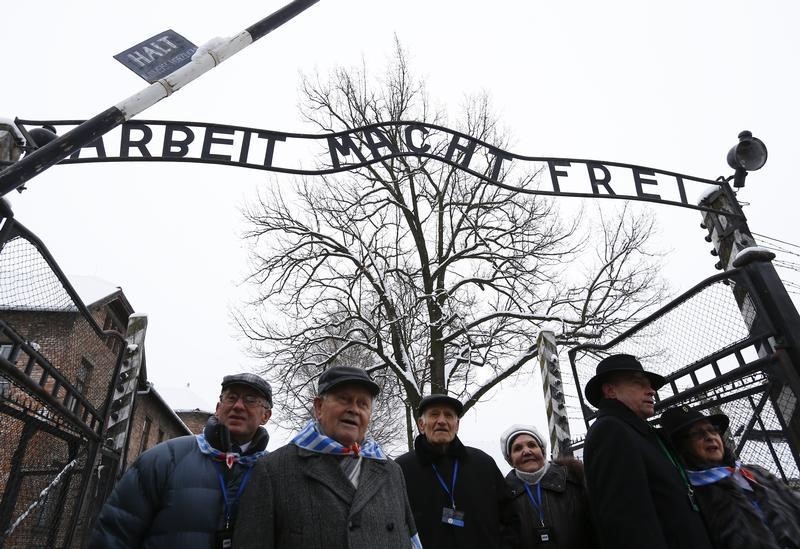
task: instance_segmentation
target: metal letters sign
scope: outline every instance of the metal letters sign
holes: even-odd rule
[[[212,163],[300,175],[323,175],[359,169],[400,157],[428,158],[442,162],[497,186],[523,194],[635,200],[666,204],[707,211],[715,211],[710,207],[698,204],[698,198],[720,187],[718,182],[673,172],[614,162],[579,159],[551,158],[525,156],[509,152],[460,132],[432,124],[407,121],[384,122],[331,134],[304,134],[218,124],[176,121],[144,121],[128,122],[87,144],[63,160],[61,164],[118,161],[156,161]],[[21,121],[25,125],[52,125],[62,134],[83,121]]]
[[[168,29],[114,56],[119,61],[149,83],[153,83],[171,73],[190,62],[193,54],[198,49],[194,44],[173,30]]]

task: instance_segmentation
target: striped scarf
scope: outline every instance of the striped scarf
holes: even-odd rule
[[[311,419],[306,425],[289,443],[309,451],[322,454],[328,454],[345,458],[341,464],[343,470],[350,481],[357,487],[361,458],[383,461],[387,459],[379,444],[373,440],[365,440],[362,445],[355,443],[350,446],[345,446],[322,433],[317,422]],[[419,535],[415,533],[410,537],[411,549],[423,549]],[[347,459],[347,455],[358,459]]]
[[[387,460],[386,456],[378,443],[373,440],[367,439],[360,446],[357,442],[350,446],[345,446],[322,433],[316,421],[311,420],[289,443],[309,451],[322,454],[343,455],[349,455],[382,461]]]
[[[700,470],[686,470],[690,484],[694,486],[702,486],[712,484],[729,477],[733,475],[735,479],[738,475],[751,482],[757,482],[752,473],[743,467],[740,461],[735,461],[735,467],[723,466],[716,467]],[[747,489],[751,489],[747,483],[738,482],[736,483]]]
[[[262,450],[249,455],[242,455],[232,452],[226,453],[216,449],[209,443],[203,434],[196,435],[196,440],[199,448],[202,453],[210,456],[213,460],[225,463],[230,470],[236,462],[245,467],[252,467],[259,458],[268,454],[268,450]]]

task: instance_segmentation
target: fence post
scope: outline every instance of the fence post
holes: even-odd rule
[[[124,466],[134,404],[140,369],[144,359],[144,343],[147,324],[147,315],[135,313],[130,315],[125,339],[127,344],[121,367],[113,380],[112,397],[109,408],[106,412],[106,430],[103,438],[105,446],[119,454],[118,474],[122,473]]]
[[[796,461],[800,463],[800,380],[800,316],[771,261],[775,256],[772,252],[758,246],[748,227],[744,213],[730,185],[726,182],[722,182],[719,190],[704,198],[700,204],[710,206],[719,211],[730,212],[729,216],[715,212],[705,212],[702,227],[710,231],[706,239],[714,245],[714,252],[719,258],[716,268],[722,270],[741,267],[745,272],[749,287],[763,307],[777,334],[772,346],[778,361],[774,368],[769,368],[767,374],[776,385],[770,392],[770,397],[783,422],[789,444]],[[743,308],[747,307],[743,292],[734,292],[745,319],[759,319]],[[760,357],[769,355],[772,351],[759,346],[758,353]]]
[[[570,430],[566,409],[563,385],[559,364],[555,334],[550,331],[542,331],[539,336],[537,344],[546,410],[547,416],[552,454],[556,457],[572,457]]]

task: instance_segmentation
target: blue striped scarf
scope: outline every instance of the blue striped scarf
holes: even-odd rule
[[[199,449],[204,454],[211,456],[212,459],[225,463],[228,468],[231,469],[236,462],[246,467],[252,467],[260,457],[268,454],[268,450],[263,450],[247,455],[241,455],[237,453],[226,453],[216,449],[209,443],[203,434],[198,434],[196,438]]]
[[[316,421],[312,420],[289,442],[299,447],[315,453],[338,455],[350,455],[383,461],[387,459],[379,444],[373,440],[367,439],[360,445],[356,443],[350,446],[345,446],[322,433],[319,428]]]
[[[362,446],[356,443],[351,446],[346,446],[323,434],[320,430],[316,421],[311,420],[289,443],[312,452],[340,456],[349,455],[382,461],[387,459],[379,444],[373,440],[365,440]],[[411,549],[424,549],[417,532],[410,537]]]
[[[740,461],[735,461],[735,467],[721,466],[700,470],[686,470],[690,484],[694,486],[702,486],[712,484],[738,473],[744,478],[755,482],[755,479],[747,469],[743,468]]]

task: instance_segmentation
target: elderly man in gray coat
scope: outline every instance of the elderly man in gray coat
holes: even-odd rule
[[[237,519],[233,546],[239,549],[257,548],[280,549],[396,549],[421,548],[400,467],[387,459],[379,445],[366,437],[374,399],[380,389],[363,368],[335,367],[327,370],[319,377],[317,395],[314,399],[314,418],[286,446],[274,452],[255,466],[248,490],[243,497]]]

